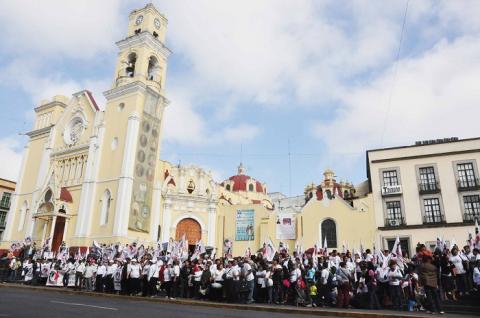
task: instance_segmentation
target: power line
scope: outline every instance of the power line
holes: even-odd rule
[[[383,147],[383,144],[385,132],[386,128],[391,107],[391,101],[397,74],[398,64],[399,59],[405,31],[407,14],[409,5],[409,0],[407,0],[403,18],[402,28],[398,47],[394,68],[393,76],[387,103],[387,107],[383,124],[383,127],[381,135],[380,146]]]

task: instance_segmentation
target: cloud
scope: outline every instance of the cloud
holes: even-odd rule
[[[230,125],[225,125],[219,128],[212,122],[206,119],[194,108],[194,104],[190,99],[187,92],[180,90],[171,90],[169,96],[171,103],[165,110],[164,118],[165,140],[172,143],[178,143],[183,145],[198,146],[208,146],[217,145],[226,142],[241,144],[240,143],[249,141],[258,136],[260,132],[259,128],[252,124],[246,123],[242,123]]]
[[[338,110],[333,120],[319,122],[312,127],[315,135],[325,143],[329,152],[335,155],[364,152],[366,148],[383,146],[412,144],[417,140],[456,136],[461,137],[469,137],[478,135],[478,119],[480,115],[480,94],[477,85],[480,80],[480,36],[463,36],[451,42],[445,40],[441,41],[430,50],[418,57],[404,58],[399,63],[390,106],[388,110],[388,96],[392,83],[394,67],[391,67],[367,84],[357,87],[342,95],[343,107]],[[384,132],[384,144],[380,143]]]
[[[2,178],[14,181],[17,181],[19,174],[22,158],[22,154],[20,149],[20,143],[17,138],[12,136],[8,136],[0,139],[0,154],[1,152],[0,161],[0,175]]]
[[[83,59],[94,58],[96,54],[113,49],[113,44],[118,37],[120,32],[127,28],[118,30],[117,25],[126,25],[126,18],[120,14],[120,1],[108,0],[97,1],[93,0],[77,1],[47,0],[43,1],[2,1],[2,10],[0,10],[0,28],[2,32],[2,51],[8,50],[12,54],[43,56],[57,61],[59,56],[67,56]]]
[[[79,80],[68,77],[56,70],[46,70],[35,58],[27,61],[20,59],[14,59],[0,71],[0,86],[4,86],[12,88],[19,88],[30,96],[33,103],[37,104],[44,99],[49,99],[56,95],[61,95],[70,96],[74,93],[84,89],[92,90],[95,98],[99,105],[104,105],[105,101],[102,92],[108,89],[111,85],[111,81],[106,79],[88,80]],[[27,111],[32,112],[33,108]]]
[[[189,71],[179,75],[185,80],[180,82],[199,96],[213,87],[216,94],[224,94],[236,97],[237,106],[248,100],[265,106],[314,104],[319,105],[335,97],[343,81],[378,67],[390,61],[393,57],[401,24],[403,3],[387,6],[376,6],[357,3],[344,5],[346,15],[343,19],[335,17],[336,4],[330,2],[246,1],[233,3],[205,1],[177,2],[158,2],[159,6],[169,18],[169,41],[175,53],[181,55],[190,66]],[[351,20],[351,25],[344,21]]]

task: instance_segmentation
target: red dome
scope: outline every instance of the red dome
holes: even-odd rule
[[[247,188],[248,181],[254,182],[255,186],[254,191],[259,193],[263,193],[264,189],[262,183],[254,179],[249,176],[244,174],[245,169],[244,169],[242,164],[240,164],[238,174],[230,177],[228,180],[233,182],[233,185],[230,191],[235,192],[239,191],[243,191],[247,192],[248,190],[248,186]],[[224,185],[229,182],[222,182],[221,186],[225,186]]]

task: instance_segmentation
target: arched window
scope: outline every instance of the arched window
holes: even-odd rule
[[[18,227],[18,231],[22,231],[23,230],[26,218],[26,215],[28,211],[28,204],[25,200],[20,209],[20,215]]]
[[[158,72],[160,68],[159,65],[157,58],[153,56],[151,56],[148,63],[147,78],[149,80],[153,80],[158,81],[159,79]]]
[[[336,226],[335,222],[331,219],[326,219],[321,223],[321,227],[322,243],[322,245],[326,237],[328,248],[337,248],[337,241]]]
[[[349,197],[349,192],[350,191],[346,190],[344,192],[344,199],[348,199]]]
[[[127,66],[125,70],[126,76],[133,77],[135,73],[135,65],[137,58],[136,54],[134,53],[132,53],[128,55],[127,62]]]
[[[101,203],[100,225],[106,225],[108,222],[110,205],[111,199],[111,195],[109,190],[108,189],[106,189],[102,196]]]
[[[254,191],[254,185],[253,184],[249,184],[248,190],[252,192]]]
[[[326,190],[325,192],[328,199],[332,199],[333,198],[331,190]]]
[[[230,184],[227,184],[226,186],[226,190],[229,191],[230,191],[231,187],[230,188]]]

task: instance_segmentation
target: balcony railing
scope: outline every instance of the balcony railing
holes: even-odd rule
[[[438,182],[430,182],[428,183],[420,183],[419,186],[419,193],[422,194],[431,194],[440,192],[440,188]]]
[[[404,219],[403,217],[400,217],[396,218],[386,218],[385,221],[385,227],[397,227],[405,225]]]
[[[423,218],[423,224],[439,224],[446,223],[444,215],[425,215]]]
[[[471,179],[461,179],[457,180],[457,187],[459,191],[463,191],[480,190],[480,180],[477,178],[473,178]]]
[[[474,222],[475,220],[476,219],[480,221],[480,213],[476,214],[468,213],[464,213],[463,221],[464,220],[466,222]]]
[[[0,208],[5,209],[9,209],[10,207],[10,202],[1,202],[0,200]]]

